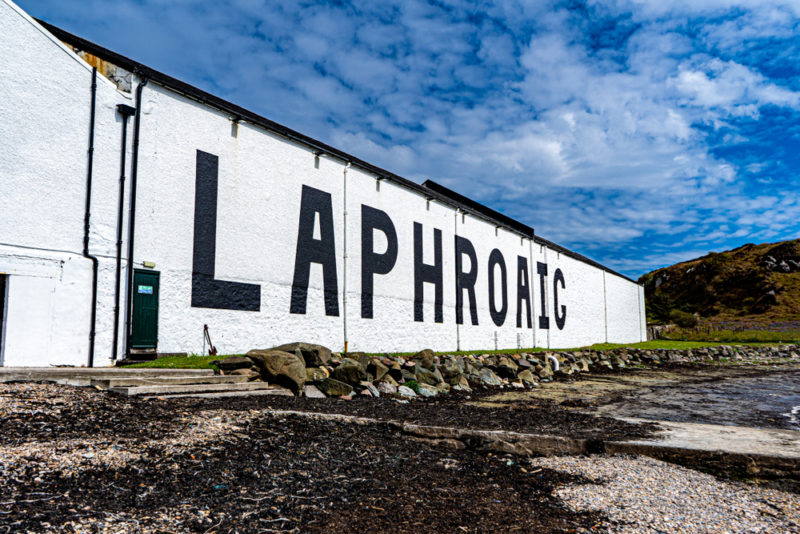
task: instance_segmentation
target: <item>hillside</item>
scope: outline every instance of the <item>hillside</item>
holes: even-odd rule
[[[731,321],[752,325],[797,321],[800,317],[800,239],[770,244],[748,244],[726,252],[712,253],[702,257],[653,271],[642,276],[639,280],[645,287],[648,322],[660,323],[667,322],[670,311],[674,309],[695,313],[714,322]]]

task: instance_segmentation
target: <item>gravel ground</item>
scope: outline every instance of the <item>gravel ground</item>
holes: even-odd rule
[[[244,532],[739,532],[799,532],[800,496],[729,482],[651,459],[601,456],[526,459],[467,450],[438,449],[410,440],[388,427],[354,425],[271,415],[263,398],[239,402],[186,399],[154,401],[124,399],[91,390],[40,384],[0,384],[0,534],[23,532]],[[461,412],[452,404],[410,404],[409,419],[420,417],[420,411],[441,408],[445,420],[513,419],[533,412],[556,422],[562,409],[518,412],[511,418],[500,409]],[[565,428],[575,432],[595,432],[599,423],[574,419]],[[361,412],[365,406],[331,400]]]
[[[800,495],[728,481],[695,471],[645,457],[613,456],[538,458],[530,460],[532,465],[546,468],[598,482],[594,484],[572,484],[557,489],[555,493],[573,510],[600,512],[619,525],[612,532],[629,533],[649,533],[653,532],[674,533],[779,533],[800,532]]]

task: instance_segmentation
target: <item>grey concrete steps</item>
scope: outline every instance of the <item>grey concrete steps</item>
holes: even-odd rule
[[[92,385],[107,389],[113,388],[154,385],[160,385],[164,386],[171,385],[214,384],[232,384],[248,382],[247,376],[229,375],[224,376],[218,375],[207,375],[205,376],[168,376],[146,377],[134,377],[114,378],[92,379]]]
[[[269,384],[262,382],[246,382],[242,383],[171,385],[154,385],[123,387],[115,387],[108,390],[114,393],[127,396],[137,396],[146,395],[161,396],[183,394],[193,394],[223,392],[235,392],[239,393],[266,390],[270,388]]]
[[[214,371],[210,369],[175,369],[141,368],[131,369],[107,367],[101,368],[72,368],[50,367],[0,367],[0,382],[24,381],[31,382],[52,382],[64,385],[83,386],[91,386],[93,380],[127,379],[136,378],[143,379],[147,378],[151,379],[165,377],[201,378],[214,376]]]

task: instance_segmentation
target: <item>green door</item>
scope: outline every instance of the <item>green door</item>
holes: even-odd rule
[[[159,272],[147,270],[134,270],[133,285],[133,298],[132,321],[130,340],[130,348],[139,349],[156,348],[158,336],[158,316]]]

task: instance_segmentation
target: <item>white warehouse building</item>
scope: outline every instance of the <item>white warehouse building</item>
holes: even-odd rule
[[[0,0],[0,366],[109,365],[133,352],[202,352],[206,324],[220,353],[236,353],[293,341],[319,343],[337,350],[368,351],[469,350],[583,346],[599,342],[637,342],[646,339],[644,289],[630,279],[536,235],[533,229],[430,181],[419,185],[110,51],[34,19],[9,0]]]

